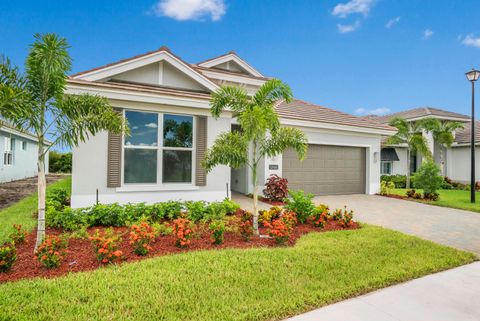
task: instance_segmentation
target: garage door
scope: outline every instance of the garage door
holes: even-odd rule
[[[366,160],[365,148],[340,146],[318,145],[309,145],[307,158],[303,161],[298,160],[295,152],[291,149],[287,150],[283,155],[283,177],[287,178],[289,182],[289,189],[301,189],[307,192],[317,195],[352,194],[365,194]]]

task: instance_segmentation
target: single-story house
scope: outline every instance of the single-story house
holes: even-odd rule
[[[213,201],[223,199],[233,191],[247,194],[254,189],[247,168],[231,169],[226,166],[219,166],[207,175],[200,164],[206,150],[220,133],[235,130],[235,122],[230,111],[225,111],[218,120],[211,117],[209,102],[211,93],[224,84],[241,86],[251,93],[269,79],[233,52],[193,64],[184,61],[165,47],[158,50],[75,74],[68,78],[67,94],[89,93],[103,96],[127,118],[132,133],[128,137],[101,132],[73,149],[72,186],[72,207],[81,207],[95,204],[98,191],[98,201],[103,203],[154,202],[176,199]],[[299,188],[317,194],[377,193],[380,183],[380,153],[381,137],[395,134],[395,129],[385,125],[296,99],[290,103],[283,102],[276,105],[282,125],[301,128],[307,135],[310,146],[307,159],[300,163],[290,150],[277,157],[264,160],[259,171],[260,190],[267,178],[273,173],[288,178],[290,188]]]
[[[454,121],[462,123],[465,128],[454,131],[454,136],[455,140],[451,147],[447,148],[435,141],[432,134],[428,132],[424,132],[423,134],[427,141],[429,148],[433,155],[435,161],[441,168],[443,175],[448,177],[452,180],[465,183],[470,182],[470,151],[471,119],[469,116],[437,108],[427,107],[422,107],[404,111],[389,115],[374,118],[370,117],[371,120],[375,120],[382,124],[386,124],[395,117],[400,117],[410,122],[414,122],[426,118],[435,118],[445,122]],[[381,159],[381,175],[407,174],[407,151],[406,146],[394,146],[386,144],[385,140],[382,146]],[[413,174],[421,164],[423,156],[419,153],[412,153],[411,158],[411,170]],[[480,144],[480,124],[476,122],[476,130],[475,145]],[[480,168],[480,149],[476,148],[476,168]],[[475,179],[480,180],[480,174],[477,170]]]
[[[2,154],[0,162],[0,183],[2,183],[36,176],[38,172],[37,160],[38,154],[38,142],[34,135],[24,130],[19,130],[5,121],[0,120],[0,150]],[[46,173],[48,173],[48,153],[45,159],[46,169]]]

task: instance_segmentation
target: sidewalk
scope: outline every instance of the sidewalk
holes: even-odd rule
[[[328,306],[288,319],[288,321],[311,321],[315,320],[328,321],[430,321],[469,321],[480,320],[480,261],[471,264],[443,272],[430,275],[398,285],[383,289],[364,295]]]

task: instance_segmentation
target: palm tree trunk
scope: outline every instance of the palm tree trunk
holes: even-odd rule
[[[255,235],[259,235],[258,222],[258,201],[257,172],[256,151],[257,145],[255,140],[253,143],[253,151],[252,172],[252,179],[254,187],[253,192],[253,227],[254,233]]]
[[[410,148],[407,148],[407,171],[406,184],[406,188],[409,189],[410,189],[410,184],[411,166],[411,155]]]
[[[445,176],[444,163],[443,156],[444,158],[443,153],[443,148],[445,147],[441,146],[440,147],[440,159],[441,175],[444,176]]]
[[[45,164],[45,159],[43,141],[43,137],[38,140],[38,178],[37,182],[38,194],[38,213],[37,234],[35,247],[33,252],[36,252],[37,248],[42,242],[45,236],[45,214],[46,192],[46,187]]]

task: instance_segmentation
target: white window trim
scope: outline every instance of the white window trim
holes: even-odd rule
[[[379,174],[384,175],[392,175],[393,169],[393,161],[381,161],[380,167],[381,173]],[[390,173],[384,173],[383,170],[383,164],[385,163],[389,163],[390,165]]]
[[[15,139],[11,137],[5,137],[4,142],[3,164],[5,166],[13,166],[14,162],[14,145],[12,148],[12,144],[15,144]],[[9,158],[10,162],[6,162]]]
[[[123,109],[123,115],[124,119],[126,111],[145,113],[158,114],[157,139],[157,146],[133,146],[125,145],[125,135],[122,133],[122,146],[121,155],[122,159],[121,178],[122,186],[116,189],[117,192],[153,191],[186,190],[197,190],[198,186],[195,185],[196,160],[196,115],[188,114],[165,112],[159,112],[130,109]],[[126,148],[139,149],[152,149],[157,150],[157,183],[125,183],[124,179],[125,161],[125,157],[124,152]],[[192,158],[191,183],[163,183],[163,150],[183,150],[192,152]],[[163,119],[164,114],[192,117],[192,148],[176,147],[163,147]]]

